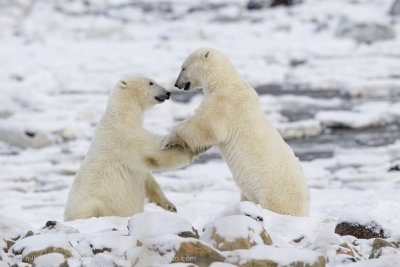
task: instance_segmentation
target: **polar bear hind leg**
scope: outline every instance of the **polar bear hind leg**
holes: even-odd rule
[[[145,185],[145,189],[146,197],[150,200],[148,201],[156,204],[166,210],[173,212],[177,212],[175,205],[168,200],[162,190],[160,186],[156,181],[152,174],[148,174],[146,178]]]

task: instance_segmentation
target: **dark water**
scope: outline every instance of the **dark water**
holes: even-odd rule
[[[392,124],[378,127],[362,129],[338,128],[325,128],[322,134],[318,136],[300,139],[290,139],[286,140],[293,149],[298,157],[303,161],[312,160],[318,158],[325,158],[332,157],[335,149],[340,148],[355,148],[385,146],[393,143],[400,139],[400,124]],[[339,98],[343,101],[341,105],[330,110],[349,110],[354,105],[368,102],[385,100],[393,102],[400,101],[400,90],[396,93],[386,96],[379,96],[381,97],[372,96],[361,98],[353,98],[348,94],[338,89],[324,90],[310,90],[296,86],[267,85],[255,87],[259,95],[264,95],[266,94],[278,96],[289,95],[307,96],[312,98],[323,99]],[[317,108],[313,109],[295,109],[289,107],[281,112],[285,116],[291,121],[295,121],[313,118],[317,112],[321,110]],[[173,95],[174,100],[180,102],[188,102],[194,95],[201,94],[201,90],[194,92],[184,92]],[[221,158],[218,154],[209,152],[201,156],[196,163],[202,163]]]

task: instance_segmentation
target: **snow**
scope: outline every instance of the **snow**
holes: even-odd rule
[[[64,256],[62,254],[58,253],[48,253],[50,254],[43,255],[36,258],[35,258],[34,262],[35,266],[46,267],[57,267],[61,265],[61,264],[65,262]]]
[[[277,248],[270,246],[262,245],[258,245],[246,250],[237,250],[232,253],[228,258],[228,262],[242,264],[253,259],[258,260],[267,259],[276,262],[278,262],[283,265],[287,265],[293,262],[300,261],[305,263],[310,264],[314,263],[320,254],[316,252],[312,251],[307,251],[299,249],[291,248]]]
[[[67,236],[64,234],[42,234],[40,235],[36,235],[30,236],[18,241],[12,246],[11,250],[15,252],[22,252],[22,255],[25,256],[31,252],[41,250],[49,247],[62,248],[66,248],[67,250],[72,247]]]
[[[272,248],[255,248],[253,252],[237,252],[245,257],[256,256],[264,250],[296,251],[299,257],[309,249],[328,256],[332,266],[343,266],[342,257],[335,252],[339,244],[352,241],[334,234],[334,227],[339,221],[376,222],[391,236],[400,235],[400,175],[395,166],[400,163],[400,60],[400,25],[398,16],[389,15],[393,0],[363,0],[357,1],[335,0],[306,0],[296,6],[247,11],[245,0],[226,1],[222,0],[190,1],[166,0],[162,6],[157,0],[126,5],[127,1],[92,1],[86,6],[83,1],[39,1],[22,0],[0,4],[0,146],[0,247],[5,247],[5,240],[15,239],[31,230],[36,235],[16,241],[15,248],[24,249],[24,254],[48,246],[61,246],[77,252],[68,261],[69,266],[126,265],[139,260],[140,264],[169,264],[168,259],[157,255],[145,245],[174,249],[182,240],[175,235],[182,231],[192,231],[192,226],[203,236],[202,229],[210,223],[241,217],[235,227],[222,223],[217,229],[230,238],[243,233],[230,231],[240,227],[245,220],[262,225],[270,235],[274,243]],[[192,165],[184,169],[154,174],[166,194],[177,207],[178,214],[168,214],[152,203],[145,204],[145,213],[129,218],[110,217],[79,220],[60,224],[69,188],[87,150],[96,125],[106,106],[108,93],[119,78],[128,73],[141,73],[152,77],[171,91],[178,101],[169,101],[146,112],[145,127],[158,134],[167,134],[179,122],[190,117],[203,98],[200,93],[190,99],[172,88],[182,63],[188,53],[201,46],[210,46],[221,50],[229,57],[246,80],[253,86],[266,86],[260,95],[260,102],[269,119],[301,158],[311,194],[311,213],[309,218],[296,218],[275,214],[248,202],[240,202],[240,193],[226,164],[218,156],[218,150],[213,148]],[[354,34],[339,36],[342,29],[362,24],[383,25],[392,35],[389,39],[377,41],[374,31],[366,37],[376,39],[367,44],[354,40]],[[367,260],[373,243],[357,240],[362,258],[359,263],[346,263],[345,266],[395,266],[400,256],[389,249],[380,259]],[[9,265],[21,260],[21,256],[12,257],[0,249],[0,257]],[[48,254],[35,259],[44,263],[61,259],[59,255]],[[47,221],[58,221],[54,229],[42,228]],[[111,252],[94,254],[93,249],[111,248]],[[230,265],[226,263],[213,263],[214,267]],[[139,237],[144,247],[135,246]],[[304,237],[298,244],[292,240]]]
[[[12,218],[4,217],[5,216],[0,216],[0,238],[9,239],[11,239],[16,238],[25,233],[29,230],[30,226],[30,225]]]
[[[258,244],[262,244],[264,243],[260,236],[262,230],[262,225],[255,220],[249,217],[245,216],[235,215],[227,216],[216,220],[206,225],[201,240],[202,240],[208,243],[214,243],[211,238],[214,230],[215,230],[215,234],[222,236],[228,242],[234,242],[238,238],[249,238],[249,241]]]
[[[130,218],[128,225],[129,230],[129,234],[139,238],[153,237],[165,234],[178,234],[184,232],[193,232],[191,224],[187,221],[178,215],[174,213],[170,212],[148,212],[144,213],[138,214]]]

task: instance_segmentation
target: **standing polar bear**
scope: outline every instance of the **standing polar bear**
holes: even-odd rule
[[[307,216],[309,212],[309,194],[300,162],[293,152],[267,118],[262,110],[257,93],[240,75],[226,56],[214,49],[202,48],[192,53],[183,64],[175,86],[185,90],[203,88],[204,98],[193,117],[178,125],[163,141],[163,149],[177,146],[188,147],[195,152],[216,144],[233,174],[233,178],[241,190],[243,200],[248,200],[258,203],[263,207],[279,213],[297,216]]]
[[[137,76],[128,76],[119,82],[111,93],[106,110],[96,129],[95,134],[86,157],[71,187],[65,211],[65,220],[70,220],[103,216],[129,216],[143,211],[145,195],[151,201],[170,211],[176,211],[175,207],[166,197],[150,172],[156,170],[174,169],[188,164],[192,161],[193,153],[189,150],[184,150],[180,148],[161,150],[162,137],[155,135],[142,128],[143,111],[170,98],[170,93],[148,78]]]

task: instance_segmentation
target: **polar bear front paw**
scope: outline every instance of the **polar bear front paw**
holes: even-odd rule
[[[177,212],[177,210],[174,204],[168,201],[163,201],[165,202],[157,203],[156,203],[157,205],[166,210],[172,212]]]
[[[165,137],[162,141],[161,146],[163,150],[174,147],[178,146],[179,147],[186,148],[188,147],[184,140],[177,135],[177,134],[173,132],[169,135]]]

